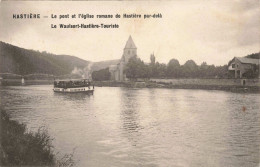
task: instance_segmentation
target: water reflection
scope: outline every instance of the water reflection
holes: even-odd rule
[[[52,92],[52,86],[27,86],[25,87],[6,87],[0,90],[1,98],[1,106],[11,113],[12,118],[25,123],[32,129],[46,125],[49,129],[50,134],[54,139],[54,147],[60,152],[69,153],[76,147],[75,159],[80,161],[77,166],[96,166],[100,167],[113,166],[193,166],[197,167],[204,166],[227,166],[231,167],[244,166],[255,166],[259,165],[260,129],[260,94],[243,94],[219,91],[194,90],[146,89],[108,88],[104,87],[96,89],[93,96],[82,94],[60,94]]]
[[[134,90],[130,91],[126,89],[122,91],[121,98],[121,112],[122,126],[124,130],[123,132],[124,136],[126,136],[130,142],[132,146],[136,146],[139,140],[140,135],[140,131],[139,116],[140,109],[139,105],[140,105],[137,101],[137,94]]]
[[[84,101],[88,98],[93,98],[93,95],[88,94],[84,93],[70,93],[72,94],[64,93],[57,93],[53,92],[55,98],[56,98],[60,100],[65,100],[70,101],[77,100]]]
[[[236,94],[228,99],[227,104],[234,109],[229,112],[229,125],[230,125],[227,129],[226,144],[227,142],[227,153],[234,163],[235,161],[237,166],[253,166],[260,163],[259,156],[260,158],[260,150],[255,148],[260,148],[260,126],[259,122],[260,122],[259,106],[251,105],[259,102],[257,96],[251,99],[247,99],[245,95],[242,94]],[[241,96],[242,95],[242,99]]]

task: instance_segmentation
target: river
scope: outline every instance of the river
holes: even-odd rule
[[[11,118],[27,125],[29,130],[36,131],[40,126],[45,126],[53,140],[55,151],[62,154],[74,152],[74,158],[77,162],[75,166],[104,167],[136,167],[157,167],[173,166],[180,167],[184,166],[203,167],[220,167],[224,166],[235,167],[241,166],[248,167],[255,167],[259,165],[260,157],[260,94],[236,93],[222,91],[206,90],[162,89],[141,89],[110,87],[96,87],[94,95],[72,94],[65,94],[53,93],[51,85],[36,85],[31,86],[17,86],[1,87],[1,106],[10,114]]]

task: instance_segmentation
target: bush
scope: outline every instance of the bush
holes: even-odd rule
[[[92,79],[95,81],[101,81],[110,80],[110,75],[111,75],[109,71],[109,68],[105,68],[107,69],[102,69],[98,71],[94,71],[92,74]]]
[[[1,109],[1,133],[0,138],[1,136],[0,157],[0,165],[9,166],[40,166],[72,166],[75,164],[72,158],[74,154],[65,155],[60,159],[57,160],[53,152],[52,139],[49,135],[47,131],[44,127],[39,128],[36,133],[28,132],[24,124],[20,124],[16,121],[10,119],[9,115]]]

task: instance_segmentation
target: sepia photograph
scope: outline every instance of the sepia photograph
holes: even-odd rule
[[[192,0],[124,1],[116,0],[100,1],[96,0],[84,1],[5,1],[0,1],[0,110],[1,114],[0,125],[0,166],[43,167],[49,166],[60,167],[260,167],[260,0],[254,0]]]

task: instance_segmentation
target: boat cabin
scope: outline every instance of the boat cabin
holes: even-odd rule
[[[90,81],[86,79],[81,79],[83,80],[68,80],[54,81],[54,86],[53,90],[54,92],[67,93],[81,93],[81,92],[89,94],[93,94],[94,90],[94,85],[91,86],[91,82]]]
[[[57,88],[74,88],[85,87],[89,87],[91,86],[91,82],[90,81],[86,79],[81,79],[83,80],[72,80],[64,81],[66,80],[58,81],[54,81],[54,87]]]

